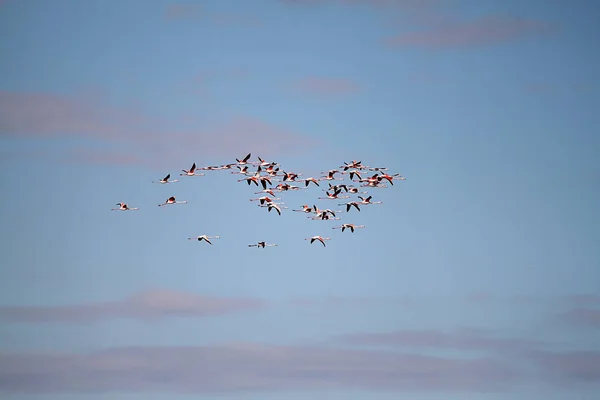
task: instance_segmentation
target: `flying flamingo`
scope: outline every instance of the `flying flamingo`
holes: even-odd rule
[[[307,205],[302,205],[302,209],[296,209],[292,210],[292,211],[308,213],[312,213],[314,211],[313,208],[312,208]]]
[[[321,177],[320,180],[344,180],[341,178],[335,178],[334,175],[340,171],[336,170],[330,170],[325,177]]]
[[[276,187],[276,189],[280,192],[292,190],[306,189],[306,187],[301,187],[293,185],[285,184],[278,184]]]
[[[249,244],[248,247],[255,247],[259,248],[272,247],[279,246],[276,244],[268,244],[264,241],[261,241],[256,244]]]
[[[351,232],[354,233],[354,230],[359,228],[363,228],[366,226],[364,225],[357,225],[349,223],[345,223],[338,227],[334,227],[331,229],[337,229],[341,228],[341,230],[343,233],[346,228],[350,229]]]
[[[205,174],[201,173],[195,173],[196,167],[196,163],[193,163],[191,168],[189,169],[191,170],[181,170],[185,173],[181,174],[179,175],[181,176],[202,176]]]
[[[392,186],[393,184],[393,182],[392,182],[394,179],[399,180],[405,180],[407,179],[399,174],[396,174],[390,175],[386,173],[382,173],[381,175],[377,177],[378,181],[380,182],[384,179],[386,179]]]
[[[339,196],[340,192],[341,194],[341,189],[337,189],[334,193],[330,193],[327,191],[325,192],[327,197],[323,198],[324,197],[320,197],[317,199],[338,199],[349,198],[349,196]]]
[[[216,239],[220,238],[220,236],[216,236],[200,235],[201,236],[193,237],[189,237],[188,240],[195,240],[200,241],[204,240],[205,241],[209,244],[212,245],[212,242],[208,239]]]
[[[344,162],[344,165],[339,167],[342,168],[346,171],[349,169],[361,169],[365,168],[362,164],[362,162],[360,161],[356,161],[352,160],[350,163]]]
[[[320,186],[317,179],[312,177],[307,178],[299,179],[299,181],[304,181],[305,183],[305,187],[308,187],[309,183],[311,183],[311,182],[318,186]]]
[[[162,179],[158,181],[153,181],[153,183],[158,183],[162,184],[173,183],[180,181],[178,179],[169,181],[171,175],[169,174]]]
[[[236,158],[237,163],[240,165],[244,165],[248,164],[248,160],[250,159],[251,155],[251,153],[249,153],[246,157],[241,160],[240,160]]]
[[[242,174],[247,175],[249,171],[248,170],[248,166],[246,165],[242,165],[244,166],[238,166],[236,167],[240,170],[238,171],[231,171],[231,174]]]
[[[306,240],[310,240],[311,245],[314,241],[316,241],[317,240],[321,242],[325,248],[326,246],[325,241],[327,240],[331,240],[330,238],[326,238],[319,236],[312,236],[314,237],[306,238],[304,239]]]
[[[281,206],[279,205],[283,203],[273,203],[270,202],[265,205],[260,204],[259,206],[264,207],[268,207],[268,212],[269,212],[273,209],[275,209],[280,216],[281,214],[281,208],[288,208],[286,207],[279,207]]]
[[[185,204],[188,202],[186,201],[176,201],[176,197],[172,196],[171,197],[167,199],[165,203],[160,204],[157,206],[163,206],[171,204]]]
[[[115,204],[119,206],[119,208],[113,208],[110,210],[127,211],[133,210],[137,210],[140,208],[131,208],[125,203],[120,202]]]
[[[359,203],[355,201],[350,201],[352,202],[345,203],[346,207],[346,212],[349,212],[352,207],[355,207],[360,213]],[[343,202],[342,204],[338,204],[340,205],[344,205]]]
[[[266,203],[270,203],[274,201],[275,200],[281,200],[281,198],[271,198],[267,196],[262,196],[262,197],[251,199],[249,200],[252,201],[259,201],[261,205]],[[281,203],[279,204],[283,204],[285,203]]]
[[[365,205],[372,204],[382,204],[382,202],[381,201],[373,202],[371,200],[372,196],[368,196],[367,198],[363,198],[362,196],[358,196],[359,200],[360,199],[362,200],[358,203],[361,204]]]
[[[264,193],[271,195],[274,199],[276,197],[272,189],[265,189],[259,192],[255,192],[255,194],[259,194]]]
[[[350,180],[354,180],[354,176],[358,177],[358,179],[362,179],[361,175],[359,171],[355,169],[347,172],[343,172],[349,174]]]
[[[290,173],[283,171],[283,177],[282,181],[285,182],[293,182],[300,176],[302,176],[302,174]]]
[[[324,209],[324,211],[318,214],[317,216],[309,217],[310,218],[313,220],[340,220],[340,218],[338,217],[331,217]]]

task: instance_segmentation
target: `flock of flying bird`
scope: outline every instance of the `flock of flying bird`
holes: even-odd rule
[[[407,179],[399,174],[386,174],[387,168],[364,166],[361,161],[354,161],[346,162],[337,169],[330,170],[317,178],[312,177],[300,178],[302,174],[282,171],[278,162],[268,162],[259,157],[257,161],[250,161],[251,153],[242,159],[236,159],[235,163],[197,168],[195,162],[189,170],[182,170],[181,177],[204,176],[203,171],[229,170],[234,168],[238,169],[230,173],[245,176],[237,181],[262,187],[261,191],[254,194],[264,194],[260,197],[249,200],[259,202],[258,206],[267,208],[268,212],[275,210],[280,216],[283,209],[287,209],[282,202],[277,203],[281,198],[276,197],[275,193],[307,189],[310,184],[321,187],[319,182],[327,181],[329,186],[325,191],[325,196],[318,199],[338,200],[351,198],[346,194],[357,194],[357,200],[351,200],[337,205],[344,205],[347,213],[354,207],[359,212],[361,206],[383,203],[379,201],[372,201],[372,196],[364,197],[359,194],[369,194],[361,188],[382,188],[387,186],[385,182],[393,186],[393,181]],[[340,220],[336,215],[337,211],[330,209],[320,209],[315,205],[311,206],[304,204],[301,209],[293,209],[292,211],[310,214],[309,218],[316,220]],[[366,227],[358,224],[344,223],[331,229],[339,229],[343,232],[347,229],[353,233],[357,229]],[[211,236],[204,234],[199,236],[187,238],[191,240],[204,241],[212,245],[211,239],[220,239],[219,235]],[[161,207],[176,204],[186,204],[188,201],[177,201],[175,196],[171,196],[163,203],[157,205]],[[140,209],[129,207],[128,203],[119,202],[113,211],[132,211]],[[304,239],[309,240],[311,244],[318,240],[326,248],[325,242],[331,238],[317,235]],[[331,184],[335,181],[344,181],[337,175],[348,175],[351,182],[359,183],[358,187],[346,183]],[[171,175],[167,174],[164,178],[152,183],[167,184],[179,182],[179,179],[170,180]],[[247,246],[261,248],[279,246],[261,241]],[[292,183],[304,182],[304,186],[297,186]],[[257,167],[254,172],[249,171],[249,167]],[[367,177],[369,171],[376,173]],[[280,182],[273,187],[273,181]]]

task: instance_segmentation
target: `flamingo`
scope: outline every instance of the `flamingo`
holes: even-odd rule
[[[237,164],[233,163],[227,163],[229,164],[225,164],[221,165],[219,169],[223,170],[230,169],[235,165]]]
[[[394,179],[399,180],[405,180],[407,179],[399,174],[396,174],[390,175],[386,173],[382,173],[381,175],[377,177],[378,181],[380,182],[384,179],[386,179],[392,186],[393,184],[393,182],[392,182]]]
[[[120,202],[115,204],[119,206],[119,208],[113,208],[110,210],[126,211],[137,210],[140,208],[131,208],[125,203]]]
[[[264,190],[268,189],[267,188],[267,183],[268,181],[269,185],[273,185],[269,176],[260,176],[259,174],[258,179],[261,183]]]
[[[181,176],[202,176],[205,174],[201,173],[195,173],[196,167],[196,163],[193,163],[192,166],[189,171],[187,170],[181,170],[185,173],[181,174],[179,175]]]
[[[292,210],[292,211],[308,213],[312,213],[314,211],[313,208],[312,208],[307,205],[302,205],[302,209],[296,209]]]
[[[355,187],[349,187],[348,190],[349,193],[358,194],[356,193],[368,194],[368,192],[364,191],[360,191],[360,189]]]
[[[357,170],[347,171],[348,175],[349,173],[350,180],[353,180],[354,178],[355,175],[356,177],[357,175],[358,179],[362,179],[360,172]]]
[[[339,173],[339,171],[337,170],[330,170],[325,177],[321,177],[320,180],[344,180],[341,178],[336,178],[334,177],[335,173]]]
[[[275,198],[275,195],[272,189],[265,189],[259,192],[255,192],[254,194],[259,194],[264,193],[268,194],[274,198]]]
[[[273,198],[273,199],[267,196],[262,196],[262,197],[251,199],[249,200],[252,201],[259,201],[260,203],[261,204],[270,203],[274,201],[275,200],[281,200],[281,198]],[[281,204],[283,204],[282,202]]]
[[[355,207],[360,213],[359,203],[355,201],[350,201],[352,202],[345,203],[346,207],[346,212],[349,212],[352,207]],[[344,205],[343,202],[342,204],[338,204],[340,205]]]
[[[272,247],[279,246],[276,244],[269,244],[264,241],[261,241],[256,244],[249,244],[248,247],[255,247],[259,248]]]
[[[269,212],[273,209],[275,209],[280,216],[281,214],[281,208],[288,208],[286,207],[279,207],[281,206],[279,205],[283,203],[275,203],[270,202],[265,205],[258,205],[261,207],[268,207],[268,212]]]
[[[320,186],[317,179],[312,177],[307,178],[299,179],[299,181],[304,181],[305,183],[305,187],[308,187],[309,183],[311,183],[311,182],[318,186]]]
[[[338,227],[334,227],[331,229],[337,229],[341,228],[341,230],[343,233],[346,228],[350,229],[351,232],[354,233],[354,230],[359,228],[363,228],[366,226],[364,225],[357,225],[349,223],[345,223]]]
[[[276,187],[276,189],[280,192],[292,190],[306,189],[306,187],[299,187],[294,185],[284,184],[278,184]]]
[[[359,200],[360,199],[362,200],[358,203],[361,204],[365,205],[372,204],[382,204],[382,202],[381,201],[373,202],[371,200],[372,196],[368,196],[367,198],[363,198],[362,196],[358,196]]]
[[[362,162],[360,161],[356,161],[352,160],[350,163],[344,162],[344,165],[339,167],[342,168],[346,171],[349,169],[361,169],[365,168],[362,164]]]
[[[180,181],[178,179],[169,181],[171,175],[169,174],[162,179],[158,181],[153,181],[153,183],[158,183],[162,184],[173,183]]]
[[[332,240],[328,237],[326,238],[316,235],[318,236],[313,236],[309,238],[305,238],[305,240],[310,240],[310,242],[311,244],[317,240],[321,242],[325,248],[326,246],[325,241],[328,240]]]
[[[319,197],[319,199],[338,199],[349,198],[349,196],[339,196],[340,192],[341,194],[341,189],[337,189],[334,193],[330,193],[327,191],[325,192],[327,197],[323,198],[324,197]]]
[[[167,199],[165,203],[160,204],[157,206],[163,206],[171,204],[185,204],[188,202],[186,201],[176,201],[176,197],[172,196],[171,197]]]
[[[231,174],[240,174],[247,175],[249,171],[248,170],[248,166],[246,165],[242,166],[238,166],[236,167],[240,170],[238,171],[231,171]]]
[[[386,171],[390,169],[386,167],[385,167],[369,167],[368,169],[372,171]]]
[[[189,237],[188,240],[195,240],[200,241],[204,240],[205,241],[209,244],[212,245],[212,242],[208,239],[216,239],[220,238],[220,236],[216,236],[200,235],[201,236],[193,237]]]
[[[302,174],[290,173],[283,171],[283,177],[282,181],[285,182],[293,182],[300,176],[302,176]]]
[[[211,171],[215,170],[219,170],[224,169],[223,166],[204,166],[206,167],[199,168],[197,169],[202,170]]]
[[[236,158],[237,163],[240,165],[244,165],[248,164],[248,160],[250,159],[251,155],[251,153],[249,153],[241,160],[240,160]]]
[[[313,220],[340,220],[340,218],[338,217],[332,217],[326,212],[324,211],[320,213],[317,216],[309,217],[310,218]]]
[[[317,218],[325,219],[321,217],[329,213],[334,217],[335,217],[335,211],[328,209],[323,210],[319,209],[316,205],[313,205],[313,211],[315,214]]]

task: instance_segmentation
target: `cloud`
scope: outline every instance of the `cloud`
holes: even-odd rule
[[[208,122],[197,120],[169,119],[147,114],[142,111],[111,106],[100,98],[91,95],[67,96],[48,93],[27,93],[0,91],[0,136],[17,137],[30,137],[43,139],[76,138],[89,138],[123,147],[116,150],[118,155],[105,155],[101,157],[109,163],[112,157],[121,160],[138,157],[151,165],[178,160],[185,157],[220,156],[235,157],[234,154],[243,153],[260,149],[263,154],[291,151],[303,151],[317,143],[308,137],[250,116],[238,115],[229,115],[219,122]],[[124,155],[124,149],[131,153]]]
[[[538,352],[533,358],[536,363],[540,366],[545,379],[555,384],[563,384],[587,382],[600,382],[600,352],[596,351],[581,351],[579,352],[564,352],[560,353],[550,352]]]
[[[214,13],[202,10],[198,5],[186,3],[174,3],[166,6],[164,10],[164,16],[166,20],[171,21],[192,20],[203,19],[222,26],[244,26],[255,27],[262,26],[262,22],[255,16],[243,13],[223,12]]]
[[[329,296],[330,297],[314,298],[293,298],[289,300],[289,304],[293,306],[304,307],[308,308],[311,307],[324,308],[322,307],[333,308],[342,307],[346,306],[351,307],[372,306],[381,305],[391,305],[405,307],[416,304],[415,302],[406,298],[384,298],[362,297],[351,297]]]
[[[600,304],[600,295],[590,294],[576,294],[567,297],[567,301],[578,304],[584,304],[589,305]]]
[[[600,309],[582,308],[576,308],[568,311],[559,315],[559,320],[562,321],[584,326],[600,328]]]
[[[487,334],[483,331],[468,329],[464,329],[454,332],[447,332],[436,330],[407,330],[379,333],[368,333],[350,334],[339,337],[343,342],[356,345],[379,346],[396,347],[394,346],[421,348],[454,349],[462,350],[507,351],[529,351],[539,346],[540,342],[521,339],[496,337]]]
[[[343,96],[355,93],[359,91],[359,87],[353,82],[346,79],[342,79],[318,77],[308,77],[296,81],[293,86],[296,91],[313,95],[322,96]]]
[[[488,45],[516,40],[530,36],[547,35],[556,31],[556,25],[549,22],[504,16],[487,16],[471,21],[444,23],[424,31],[406,33],[387,39],[387,43],[393,47],[419,47],[435,49]]]
[[[142,292],[120,301],[60,306],[41,306],[37,307],[17,306],[8,306],[0,307],[0,320],[5,320],[19,322],[74,322],[83,323],[115,318],[148,319],[162,318],[172,316],[203,317],[263,309],[266,305],[262,300],[247,298],[229,298],[215,297],[161,289],[155,289]]]
[[[194,19],[200,17],[202,14],[202,10],[197,4],[177,3],[166,5],[164,12],[164,16],[167,20],[171,20]]]
[[[260,390],[331,389],[339,388],[408,391],[483,391],[500,389],[506,385],[523,380],[524,373],[516,367],[510,367],[488,358],[470,359],[456,359],[363,350],[300,346],[278,346],[248,343],[239,343],[217,346],[183,347],[123,347],[83,354],[0,354],[0,392],[17,393],[132,391],[156,391],[186,393],[207,393]]]

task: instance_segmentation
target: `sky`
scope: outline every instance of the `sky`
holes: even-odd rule
[[[214,0],[178,2],[163,0],[0,0],[0,164],[4,172],[0,213],[0,395],[7,400],[201,399],[254,400],[342,399],[349,400],[537,400],[596,399],[600,390],[600,172],[599,5],[595,1],[521,0]],[[358,197],[324,199],[328,181],[301,190],[276,193],[282,214],[257,206],[261,190],[230,170],[203,171],[203,176],[179,176],[185,169],[233,163],[247,155],[279,163],[279,170],[316,178],[353,160],[407,178],[382,187],[366,188],[346,175],[335,175],[380,202],[346,212],[344,204]],[[313,220],[297,210],[304,204],[333,209],[340,220]],[[344,222],[365,226],[353,232],[334,229]],[[204,234],[217,237],[210,244],[187,239]],[[171,196],[188,203],[157,207]],[[112,211],[118,201],[140,210]],[[329,238],[324,245],[303,240],[317,235]],[[154,184],[169,173],[178,183]],[[278,245],[265,248],[247,247],[260,241]]]

